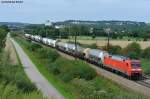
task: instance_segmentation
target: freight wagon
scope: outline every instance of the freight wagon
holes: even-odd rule
[[[139,60],[133,60],[129,58],[123,56],[115,55],[110,55],[108,52],[97,49],[84,48],[78,45],[75,48],[75,44],[67,43],[56,40],[45,38],[39,37],[41,36],[35,35],[25,34],[25,37],[32,40],[39,42],[41,42],[46,45],[50,46],[70,55],[75,56],[81,59],[84,59],[89,62],[98,66],[104,67],[105,68],[109,68],[111,70],[119,72],[131,78],[132,77],[141,77],[142,75],[142,71],[141,64]]]

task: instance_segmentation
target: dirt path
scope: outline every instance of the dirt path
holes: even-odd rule
[[[5,51],[9,54],[10,60],[12,65],[18,65],[19,62],[18,61],[16,53],[12,43],[8,37],[6,40],[6,42]]]
[[[26,73],[30,80],[34,83],[35,83],[35,84],[39,90],[43,93],[43,95],[49,98],[50,99],[64,99],[64,97],[55,89],[57,88],[55,88],[49,83],[47,79],[44,78],[33,63],[26,54],[20,46],[12,39],[11,40],[13,43],[15,47],[20,59]]]

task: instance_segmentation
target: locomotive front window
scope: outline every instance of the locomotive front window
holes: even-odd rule
[[[137,63],[132,63],[132,67],[137,68],[137,67],[141,67],[141,65]]]

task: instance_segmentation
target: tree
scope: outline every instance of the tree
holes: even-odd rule
[[[1,48],[5,46],[5,39],[7,34],[9,30],[7,26],[0,26],[0,51],[1,49]]]
[[[118,36],[116,32],[115,34],[113,31],[112,35],[112,39],[117,39]]]
[[[70,30],[70,28],[68,27],[63,27],[65,28],[61,28],[59,29],[60,33],[59,36],[62,38],[69,38],[67,37],[71,35]]]
[[[114,45],[116,46],[110,45],[109,51],[111,52],[109,53],[116,54],[120,54],[120,53],[122,49],[119,45]]]
[[[144,50],[142,53],[142,57],[148,59],[150,59],[150,47],[149,47],[145,49]]]
[[[132,58],[136,58],[136,59],[140,57],[141,53],[141,48],[139,44],[135,42],[132,43],[128,45],[128,46],[123,49],[122,54],[128,56]]]

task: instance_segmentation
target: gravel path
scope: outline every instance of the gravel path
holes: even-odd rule
[[[33,63],[26,54],[20,46],[11,38],[11,40],[13,43],[15,47],[20,59],[26,73],[30,80],[34,83],[35,83],[35,84],[39,90],[43,93],[43,95],[49,98],[50,99],[66,99],[56,90],[57,89],[53,87],[41,74]]]

